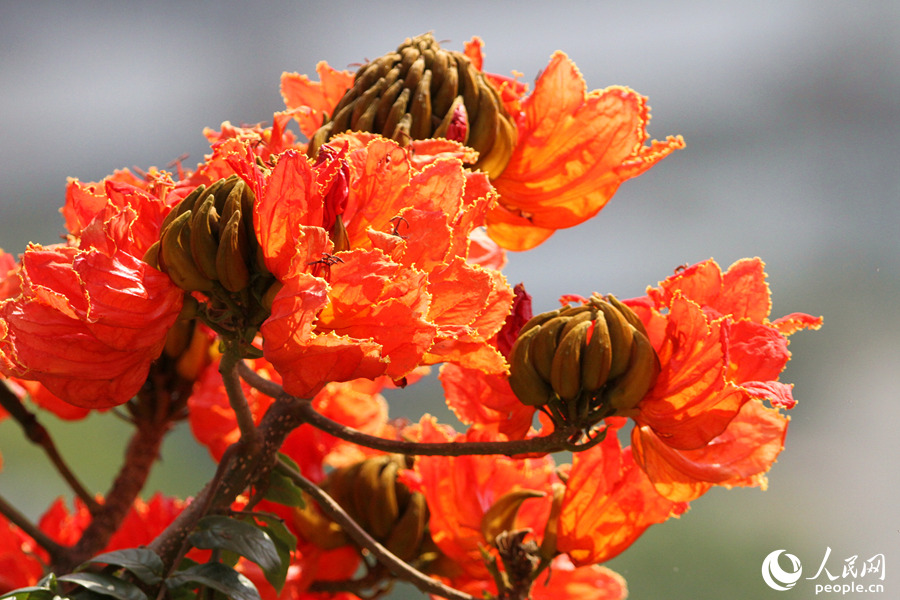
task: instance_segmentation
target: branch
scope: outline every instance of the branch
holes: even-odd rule
[[[427,576],[399,558],[374,539],[354,520],[342,508],[333,498],[285,462],[279,461],[279,470],[291,478],[293,482],[315,499],[324,512],[340,525],[357,544],[371,552],[376,559],[398,577],[411,583],[424,592],[438,595],[453,600],[476,600],[474,596],[461,592]]]
[[[99,512],[95,514],[76,545],[72,547],[66,560],[59,564],[54,565],[59,572],[66,572],[103,550],[107,545],[112,535],[116,532],[141,491],[159,454],[159,450],[163,439],[169,428],[170,422],[154,423],[137,421],[137,429],[129,441],[122,466],[105,497],[105,502]]]
[[[178,516],[148,547],[159,555],[168,568],[176,561],[185,539],[195,528],[198,521],[207,514],[227,509],[238,495],[259,478],[265,476],[274,465],[277,453],[288,434],[301,424],[302,420],[297,414],[298,401],[290,398],[277,401],[268,409],[257,429],[259,445],[251,452],[239,441],[230,447],[220,464],[220,473],[199,492],[194,499]]]
[[[51,462],[72,490],[86,505],[90,513],[94,514],[100,509],[100,505],[81,483],[68,466],[60,454],[48,432],[37,420],[36,416],[26,408],[14,393],[8,387],[5,383],[0,383],[0,405],[19,423],[28,439],[43,448]]]
[[[64,555],[68,549],[54,541],[3,498],[0,496],[0,515],[2,515],[33,539],[38,545],[48,552],[52,561]]]
[[[237,343],[226,341],[225,346],[225,351],[220,361],[219,368],[231,407],[234,412],[241,434],[241,439],[248,451],[253,451],[259,443],[258,434],[251,410],[243,393],[240,383],[240,379],[236,368],[238,364],[242,364],[239,347]]]
[[[538,453],[547,453],[565,450],[577,452],[587,449],[597,443],[596,435],[583,444],[575,444],[571,440],[583,437],[583,431],[579,429],[558,429],[549,435],[521,440],[504,441],[427,443],[388,439],[367,434],[332,420],[317,412],[312,406],[311,401],[298,399],[286,393],[280,385],[261,376],[241,361],[238,366],[239,375],[252,387],[264,394],[282,400],[289,399],[297,404],[297,410],[304,421],[325,432],[341,439],[362,446],[391,453],[425,456],[503,455],[510,456]]]
[[[358,445],[386,452],[422,456],[504,455],[511,456],[535,453],[549,453],[567,449],[568,432],[557,430],[548,435],[521,440],[473,442],[416,442],[383,438],[367,434],[339,423],[317,412],[307,400],[299,405],[298,410],[304,421],[321,430],[334,436]]]

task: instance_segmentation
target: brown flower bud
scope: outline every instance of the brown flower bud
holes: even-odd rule
[[[429,33],[405,41],[396,51],[366,63],[357,71],[353,85],[338,102],[332,114],[312,136],[308,148],[308,155],[315,156],[322,145],[333,136],[346,131],[364,131],[380,134],[406,146],[412,139],[445,138],[463,143],[479,152],[479,159],[474,166],[495,177],[500,175],[508,162],[516,142],[516,126],[503,105],[497,90],[462,52],[443,50]]]
[[[633,408],[650,390],[659,372],[659,360],[638,317],[625,305],[612,296],[594,295],[582,306],[564,308],[537,315],[524,325],[510,353],[510,386],[519,399],[527,405],[542,407],[556,423],[588,427],[611,415],[623,413]]]
[[[236,174],[208,186],[200,185],[173,208],[162,223],[159,241],[152,245],[143,260],[169,275],[173,282],[187,292],[202,292],[206,297],[206,310],[197,316],[216,314],[216,331],[233,330],[241,339],[252,339],[256,329],[269,314],[262,300],[275,281],[259,258],[260,250],[253,227],[254,193]]]
[[[349,466],[336,469],[323,484],[322,488],[337,501],[351,517],[365,529],[371,536],[404,561],[416,563],[420,568],[436,558],[437,552],[427,527],[429,514],[424,495],[420,492],[411,490],[397,478],[401,470],[407,468],[406,458],[399,455],[378,455]]]

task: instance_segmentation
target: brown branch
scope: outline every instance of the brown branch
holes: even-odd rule
[[[84,487],[65,462],[55,445],[49,433],[38,421],[36,416],[24,406],[17,396],[11,391],[5,383],[0,383],[0,404],[21,426],[26,437],[33,443],[41,447],[47,455],[51,462],[75,494],[84,502],[91,514],[95,514],[101,506],[90,492]]]
[[[144,486],[154,463],[158,459],[161,443],[169,428],[169,422],[157,423],[149,423],[137,421],[138,427],[128,444],[122,466],[105,497],[105,502],[100,510],[95,514],[76,545],[72,547],[66,560],[54,565],[58,572],[66,572],[103,550],[107,545],[112,535],[116,532]]]
[[[391,453],[426,456],[504,455],[509,456],[555,452],[565,450],[576,452],[588,449],[596,443],[595,437],[582,444],[576,444],[569,441],[575,438],[581,438],[583,432],[579,429],[559,429],[548,435],[521,440],[472,442],[416,442],[383,438],[367,434],[332,420],[316,411],[309,400],[302,400],[287,394],[281,386],[259,375],[243,363],[238,363],[238,372],[247,383],[259,391],[277,399],[289,399],[297,404],[297,410],[304,421],[325,432],[341,439],[362,446]]]
[[[239,494],[258,479],[265,476],[275,464],[276,456],[287,435],[303,422],[297,413],[298,401],[290,399],[279,399],[268,409],[257,429],[259,443],[254,451],[248,451],[239,440],[226,453],[233,458],[222,457],[221,476],[207,484],[178,516],[148,547],[159,555],[168,568],[176,561],[185,539],[194,529],[201,518],[207,514],[227,509]]]
[[[347,534],[359,545],[369,551],[376,559],[396,576],[411,583],[424,592],[441,596],[453,600],[476,600],[475,597],[450,587],[426,575],[399,558],[374,539],[354,520],[342,508],[333,498],[282,460],[279,464],[279,471],[287,475],[303,490],[316,500],[322,510],[344,529]]]
[[[219,368],[231,407],[234,412],[241,434],[241,439],[247,451],[253,452],[259,443],[258,434],[252,413],[242,390],[236,364],[243,364],[240,358],[240,352],[238,344],[234,342],[226,342],[225,351],[220,361]]]
[[[423,456],[503,455],[510,456],[555,452],[567,449],[568,432],[558,430],[548,435],[521,440],[472,442],[416,442],[383,438],[367,434],[332,420],[316,411],[309,401],[303,401],[297,409],[305,422],[331,435],[358,445],[386,452]]]
[[[0,497],[0,515],[3,515],[9,521],[15,525],[31,538],[50,555],[51,562],[59,557],[64,556],[68,549],[53,540],[13,506],[7,502],[4,498]]]

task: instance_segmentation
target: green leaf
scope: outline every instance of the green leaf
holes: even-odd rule
[[[273,469],[270,473],[269,478],[264,497],[265,499],[278,504],[301,507],[305,506],[305,501],[302,490],[296,485],[292,479],[281,473],[277,469]]]
[[[265,571],[277,569],[280,565],[281,559],[275,544],[268,534],[256,525],[231,518],[217,515],[211,515],[201,519],[196,530],[188,536],[190,543],[195,547],[205,549],[216,549],[232,551],[256,563]]]
[[[33,586],[13,590],[0,596],[0,599],[31,600],[52,600],[55,595],[50,589],[43,587]]]
[[[160,557],[154,552],[146,548],[132,548],[102,554],[91,559],[78,568],[82,570],[91,564],[101,563],[121,567],[131,572],[143,582],[149,585],[154,585],[160,582],[165,571],[165,567]]]
[[[253,517],[267,524],[261,528],[267,533],[274,543],[281,562],[277,568],[269,570],[264,569],[264,573],[269,583],[280,593],[285,582],[291,559],[291,553],[297,546],[297,539],[286,526],[283,520],[278,516],[265,513],[254,513]]]
[[[233,569],[217,562],[212,562],[191,567],[183,571],[179,571],[165,580],[166,586],[174,592],[179,588],[192,583],[205,586],[222,593],[232,600],[262,600],[256,588],[250,580]]]
[[[146,594],[134,584],[106,574],[85,572],[62,575],[58,577],[58,581],[64,581],[77,584],[92,592],[106,596],[110,596],[119,600],[148,600]]]
[[[278,461],[284,463],[291,468],[298,472],[302,472],[298,464],[291,457],[284,453],[280,452],[277,455]],[[276,462],[276,469],[279,466]]]

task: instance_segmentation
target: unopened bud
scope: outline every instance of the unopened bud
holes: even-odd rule
[[[262,296],[275,280],[259,259],[260,250],[253,227],[254,193],[237,174],[208,186],[200,185],[173,208],[161,224],[159,241],[153,244],[144,256],[145,262],[168,274],[174,283],[187,292],[201,292],[206,297],[207,311],[199,311],[201,317],[205,314],[215,314],[217,330],[233,330],[240,339],[252,339],[256,329],[268,315],[261,308]]]
[[[474,166],[497,178],[505,168],[516,144],[517,133],[514,121],[506,111],[497,90],[463,53],[441,49],[430,33],[407,40],[395,51],[367,63],[357,71],[353,85],[338,102],[331,117],[309,138],[308,155],[315,156],[323,144],[332,137],[345,131],[365,131],[379,134],[405,145],[412,140],[440,137],[463,143],[479,152],[479,160]]]
[[[633,408],[650,390],[660,370],[658,358],[638,317],[626,306],[613,297],[594,295],[584,305],[559,309],[535,316],[524,326],[510,353],[510,387],[523,403],[544,408],[556,423],[588,427],[613,414],[621,414]]]
[[[380,455],[371,457],[353,465],[336,469],[323,484],[323,489],[331,495],[357,523],[393,553],[403,560],[427,561],[433,552],[433,543],[427,528],[429,513],[423,493],[409,489],[398,477],[402,469],[407,468],[405,457],[398,455]]]

